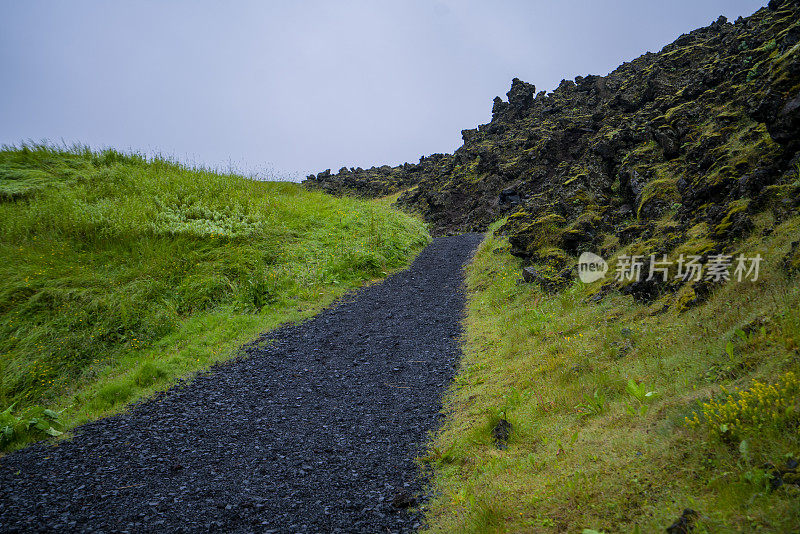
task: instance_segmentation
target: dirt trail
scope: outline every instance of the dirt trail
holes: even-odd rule
[[[420,517],[398,510],[390,504],[398,493],[418,494],[422,489],[414,462],[429,432],[438,427],[441,395],[452,378],[460,356],[458,341],[464,304],[462,268],[481,239],[479,234],[435,239],[408,270],[359,291],[339,305],[302,324],[288,326],[265,335],[260,343],[245,348],[249,356],[216,367],[187,385],[177,387],[135,407],[130,412],[79,427],[75,438],[56,447],[37,445],[0,459],[0,532],[35,531],[82,531],[363,532],[406,532],[419,526]]]

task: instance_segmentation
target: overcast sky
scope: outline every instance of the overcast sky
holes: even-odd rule
[[[673,0],[669,2],[633,0],[471,1],[467,0],[351,1],[67,1],[0,0],[0,144],[16,144],[27,139],[73,142],[151,153],[158,152],[191,164],[296,178],[328,168],[397,164],[437,152],[451,152],[461,144],[460,131],[489,121],[493,96],[506,94],[513,76],[535,84],[539,90],[553,90],[561,79],[590,74],[606,74],[620,63],[661,48],[685,32],[710,23],[723,13],[731,20],[758,10],[767,0]]]

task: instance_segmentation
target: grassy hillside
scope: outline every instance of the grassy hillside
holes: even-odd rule
[[[425,460],[434,466],[436,496],[428,515],[431,532],[591,532],[664,532],[688,507],[698,513],[695,532],[795,532],[800,524],[800,477],[791,459],[800,459],[800,291],[796,274],[800,220],[798,215],[780,222],[765,214],[756,220],[753,236],[736,243],[734,253],[762,254],[764,261],[758,282],[730,282],[715,290],[705,303],[683,312],[679,295],[669,293],[648,306],[616,291],[597,299],[602,282],[586,285],[579,282],[553,295],[535,285],[518,283],[521,261],[510,254],[508,239],[490,231],[468,271],[469,297],[465,354],[460,372],[445,402],[448,418]],[[506,449],[496,446],[492,431],[503,417],[513,425]]]
[[[242,177],[189,169],[167,161],[109,151],[95,153],[84,149],[62,150],[35,146],[0,150],[0,314],[0,412],[0,444],[5,449],[110,412],[189,373],[232,356],[239,345],[282,322],[303,319],[348,290],[406,264],[430,238],[419,220],[379,203],[337,198],[304,190],[296,184],[255,182]]]

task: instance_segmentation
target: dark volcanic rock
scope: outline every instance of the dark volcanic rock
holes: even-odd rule
[[[520,194],[513,188],[506,188],[500,192],[499,199],[499,204],[509,204],[515,206],[520,203],[521,199]]]
[[[505,215],[510,217],[500,232],[509,237],[513,252],[533,264],[549,266],[557,273],[572,263],[582,251],[602,251],[613,256],[622,246],[649,243],[643,254],[669,253],[681,246],[690,251],[700,244],[721,253],[731,250],[733,241],[749,234],[755,214],[771,208],[779,221],[798,210],[797,165],[800,141],[800,2],[772,0],[769,6],[731,25],[724,17],[682,36],[656,53],[647,53],[620,66],[606,76],[588,76],[563,81],[555,91],[537,93],[534,86],[514,78],[507,97],[494,99],[491,122],[462,132],[464,144],[451,155],[437,155],[435,160],[395,167],[381,185],[354,178],[352,172],[310,180],[307,185],[336,191],[387,192],[404,190],[397,203],[421,213],[439,234],[467,230],[482,230]],[[649,299],[649,292],[642,287],[635,292]],[[370,170],[378,182],[385,175]]]
[[[392,501],[392,506],[398,509],[406,509],[411,507],[416,504],[416,498],[410,492],[404,491],[395,495]]]
[[[670,534],[688,534],[694,531],[694,524],[699,515],[696,511],[686,508],[683,512],[679,519],[665,530]]]
[[[573,273],[571,269],[565,269],[559,272],[554,272],[551,270],[545,269],[541,270],[532,266],[528,266],[522,269],[523,282],[528,283],[532,283],[540,285],[544,289],[551,292],[555,292],[565,287],[571,283],[573,279]]]
[[[506,444],[510,437],[512,430],[512,426],[510,422],[503,417],[497,423],[492,430],[492,437],[498,447],[502,449],[506,447]]]
[[[661,287],[656,279],[650,280],[639,280],[622,287],[621,292],[633,296],[636,301],[647,303],[656,299],[660,293]]]
[[[784,485],[793,485],[800,486],[800,473],[798,473],[798,468],[800,465],[794,458],[789,458],[783,467],[777,468],[771,464],[764,465],[763,468],[769,471],[771,476],[770,485],[771,490],[775,490]]]
[[[540,278],[540,274],[536,268],[532,266],[524,267],[522,273],[524,283],[533,283],[537,282]]]

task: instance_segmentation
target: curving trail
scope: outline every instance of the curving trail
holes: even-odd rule
[[[220,365],[186,385],[176,387],[122,414],[79,427],[75,438],[56,447],[36,445],[0,459],[0,532],[59,531],[99,532],[188,531],[253,532],[404,532],[418,528],[420,517],[391,505],[398,493],[420,494],[421,485],[414,459],[421,451],[429,431],[438,428],[442,394],[454,374],[460,355],[459,340],[464,303],[462,269],[482,237],[476,233],[435,239],[407,271],[393,275],[383,282],[360,290],[338,305],[301,324],[280,328],[245,348],[248,356]]]

